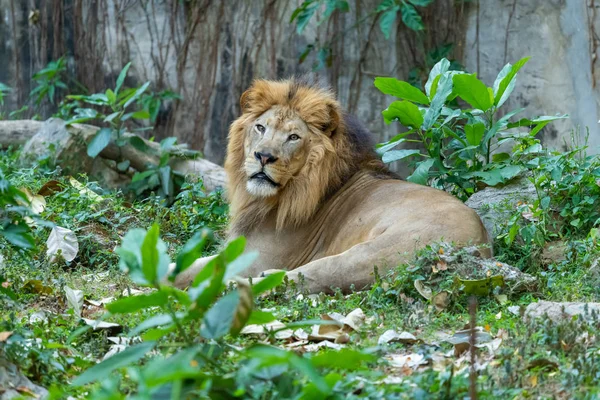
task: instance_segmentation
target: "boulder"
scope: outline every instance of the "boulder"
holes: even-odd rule
[[[33,383],[19,371],[19,370],[14,364],[10,363],[4,359],[0,358],[0,400],[7,400],[17,398],[31,397],[33,398],[44,399],[48,397],[48,391],[44,388]]]
[[[539,301],[540,302],[530,304],[526,307],[524,315],[526,319],[531,320],[538,318],[547,318],[555,322],[566,321],[577,315],[581,319],[590,321],[594,319],[594,315],[597,321],[600,316],[600,303],[570,302],[561,302]]]
[[[508,219],[516,207],[518,202],[524,202],[531,203],[537,199],[537,195],[535,187],[527,178],[523,177],[504,186],[488,187],[474,194],[467,200],[465,204],[475,210],[480,217],[487,231],[490,238],[494,238],[497,234],[497,226]]]

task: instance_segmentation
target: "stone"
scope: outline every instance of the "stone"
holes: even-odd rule
[[[0,358],[0,400],[7,400],[17,398],[27,397],[32,394],[39,399],[44,399],[48,397],[48,391],[44,388],[33,383],[19,371],[19,369],[13,364],[4,359]]]
[[[568,248],[567,244],[562,241],[547,242],[542,251],[542,261],[544,265],[548,265],[566,260],[566,252]]]
[[[597,321],[600,311],[600,303],[570,302],[561,302],[539,301],[540,302],[528,304],[524,314],[527,320],[532,320],[538,318],[547,318],[555,322],[566,321],[577,315],[580,319],[591,321],[595,315]]]
[[[488,187],[474,194],[467,200],[465,204],[475,210],[481,219],[488,233],[490,239],[494,238],[498,232],[496,227],[501,223],[507,220],[515,209],[518,202],[522,202],[531,203],[537,199],[537,193],[534,185],[526,178],[521,178],[503,186]]]

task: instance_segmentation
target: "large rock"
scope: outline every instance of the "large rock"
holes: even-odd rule
[[[600,317],[600,303],[568,302],[560,302],[538,301],[540,302],[528,304],[524,314],[526,319],[547,318],[555,322],[557,322],[569,320],[575,316],[581,319],[591,321],[595,318],[596,322]]]
[[[32,383],[28,378],[23,375],[15,365],[1,358],[0,359],[0,400],[7,400],[15,398],[29,398],[33,393],[33,397],[40,399],[44,399],[48,397],[48,391],[42,387]]]
[[[484,224],[490,238],[496,237],[497,232],[497,226],[508,219],[516,207],[518,202],[524,202],[531,203],[537,199],[537,195],[535,187],[526,177],[501,187],[488,187],[474,194],[466,201],[466,205],[474,209],[480,217]]]
[[[40,130],[26,142],[21,153],[21,162],[30,163],[42,159],[47,159],[52,163],[60,166],[65,174],[86,173],[92,180],[96,180],[105,188],[124,188],[129,184],[135,171],[145,171],[149,166],[159,164],[160,155],[160,144],[142,139],[148,151],[141,151],[129,144],[120,148],[112,141],[96,158],[92,158],[87,155],[87,145],[99,129],[95,126],[82,124],[75,124],[67,126],[62,119],[51,118],[41,125]],[[171,151],[170,166],[174,171],[189,176],[202,178],[205,188],[209,191],[225,187],[226,181],[225,171],[222,167],[207,160],[190,158],[190,152],[185,145],[173,146]],[[130,169],[124,173],[118,172],[116,161],[130,160]],[[0,120],[0,144],[3,140],[3,130],[4,122]],[[38,121],[30,121],[34,127],[40,126]],[[129,138],[132,134],[126,134],[125,138]]]

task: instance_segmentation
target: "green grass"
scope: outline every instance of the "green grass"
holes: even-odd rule
[[[13,184],[36,193],[48,181],[57,179],[63,190],[45,198],[48,205],[41,216],[44,220],[74,231],[79,241],[79,256],[72,262],[49,262],[45,256],[49,227],[41,224],[33,228],[37,249],[29,253],[16,249],[0,239],[0,253],[4,260],[0,270],[16,294],[15,300],[0,296],[0,332],[13,331],[7,343],[0,343],[0,355],[18,364],[24,373],[36,383],[51,388],[57,399],[70,395],[86,399],[87,388],[72,388],[69,382],[104,356],[111,346],[106,337],[123,335],[159,310],[150,309],[134,314],[108,316],[107,321],[121,324],[122,331],[87,331],[70,342],[72,334],[84,325],[69,308],[64,291],[65,286],[82,290],[86,300],[98,300],[109,297],[118,298],[123,292],[137,288],[118,266],[118,257],[113,251],[127,231],[133,228],[147,228],[156,222],[172,255],[197,231],[205,227],[215,230],[217,240],[205,253],[214,252],[223,236],[226,220],[226,207],[220,194],[203,195],[201,183],[189,183],[173,206],[167,207],[158,199],[135,200],[121,193],[105,192],[82,176],[74,177],[103,198],[98,202],[71,185],[68,179],[47,166],[21,169],[16,166],[14,153],[0,154],[0,166]],[[414,289],[409,266],[403,266],[392,276],[385,276],[369,290],[346,295],[318,296],[316,303],[295,287],[283,287],[256,301],[255,308],[272,310],[277,319],[285,323],[319,318],[333,312],[345,315],[360,307],[368,318],[360,332],[351,332],[348,347],[374,353],[377,361],[352,371],[337,371],[344,376],[335,387],[336,398],[462,398],[469,395],[468,360],[453,356],[453,345],[439,340],[440,333],[449,334],[464,328],[470,319],[467,296],[459,296],[447,310],[438,311]],[[484,363],[476,383],[480,398],[597,398],[600,394],[600,346],[595,338],[600,337],[600,323],[576,320],[555,324],[549,321],[526,322],[509,311],[510,306],[525,306],[540,299],[559,301],[600,301],[600,267],[591,268],[597,249],[595,239],[573,238],[567,260],[547,265],[535,261],[540,250],[517,244],[502,251],[502,259],[536,276],[540,282],[536,292],[513,295],[503,305],[493,297],[480,297],[476,316],[477,324],[494,336],[500,335],[504,341],[493,355],[481,349],[479,359]],[[290,387],[303,386],[311,383],[297,374],[291,382],[288,375],[280,375],[254,385],[252,393],[246,392],[240,397],[280,399]],[[386,355],[420,353],[433,361],[415,370],[391,367],[386,361]],[[388,329],[413,333],[421,342],[411,345],[395,343],[377,347],[378,337]],[[230,351],[221,367],[229,374],[242,373],[244,367],[236,351]],[[260,340],[249,336],[227,337],[227,345],[244,348]],[[105,314],[102,308],[85,303],[82,317],[95,319]],[[122,374],[122,390],[132,389],[127,374]],[[272,345],[285,346],[285,341],[271,339]],[[382,382],[392,377],[397,379],[392,385]],[[42,315],[43,321],[34,321]]]

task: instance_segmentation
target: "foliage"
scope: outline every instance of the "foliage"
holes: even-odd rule
[[[420,32],[426,28],[417,9],[429,6],[434,0],[382,0],[379,5],[358,21],[350,29],[355,28],[371,17],[379,19],[379,27],[386,39],[390,38],[395,23],[399,16],[402,23],[412,31]],[[301,5],[294,10],[290,18],[290,24],[295,22],[297,34],[301,34],[311,20],[319,11],[324,9],[317,24],[319,25],[327,21],[334,12],[350,12],[349,2],[345,0],[304,0]],[[316,71],[331,66],[333,57],[330,43],[320,45],[316,42],[308,45],[298,58],[301,64],[312,51],[317,51],[317,61],[312,68]],[[432,50],[429,54],[435,54]]]
[[[33,75],[32,79],[35,80],[36,87],[31,90],[30,97],[35,101],[33,102],[39,107],[46,98],[51,104],[54,104],[57,92],[61,90],[66,91],[68,87],[64,80],[66,75],[67,69],[65,57],[62,57],[55,61],[52,61],[44,68]]]
[[[31,235],[30,229],[26,222],[25,218],[31,214],[31,210],[25,205],[29,204],[29,199],[23,192],[14,187],[11,183],[5,176],[1,168],[0,170],[0,236],[7,240],[11,244],[19,248],[30,249],[34,248],[34,241]]]
[[[515,86],[517,73],[527,61],[527,57],[513,65],[507,64],[498,75],[493,87],[488,87],[473,74],[450,70],[450,62],[444,58],[434,66],[430,73],[423,92],[406,82],[391,78],[377,77],[374,84],[381,92],[398,98],[382,114],[386,123],[399,122],[409,130],[378,146],[378,152],[386,163],[400,160],[410,157],[417,158],[414,173],[408,177],[409,181],[441,188],[465,199],[481,188],[505,183],[526,170],[525,164],[541,150],[541,146],[535,135],[550,122],[567,116],[553,117],[547,116],[510,122],[511,118],[524,110],[514,110],[498,118],[499,108],[505,103]],[[494,149],[506,142],[513,143],[512,154],[504,152],[493,154]],[[425,153],[415,149],[395,149],[400,143],[417,143],[424,148]],[[451,102],[457,98],[462,99],[468,107],[453,106]],[[532,127],[530,132],[513,132],[511,128]]]
[[[0,83],[0,106],[3,106],[5,97],[11,92],[11,88],[1,82]]]

